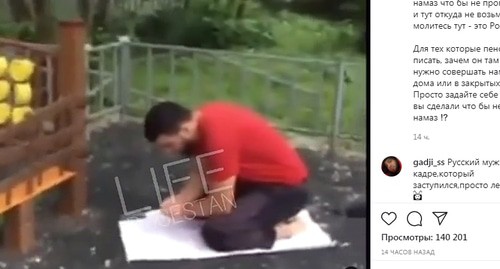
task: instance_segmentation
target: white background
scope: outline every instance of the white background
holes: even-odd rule
[[[419,78],[413,75],[413,69],[482,69],[486,71],[500,68],[499,64],[444,64],[445,57],[460,58],[500,58],[500,53],[443,53],[413,54],[414,46],[489,46],[500,47],[500,30],[474,30],[468,27],[460,32],[455,30],[413,30],[413,23],[431,23],[466,24],[500,22],[500,18],[463,18],[458,19],[432,18],[426,21],[421,18],[413,18],[413,12],[475,12],[500,12],[500,7],[458,7],[455,2],[454,7],[415,7],[412,0],[371,0],[371,260],[371,268],[380,269],[405,268],[410,269],[455,268],[472,268],[478,266],[500,269],[500,190],[490,189],[484,190],[470,189],[466,191],[448,189],[422,190],[423,201],[412,201],[413,182],[468,182],[449,178],[425,180],[414,178],[413,171],[465,171],[475,170],[475,177],[467,179],[473,182],[500,182],[500,169],[481,166],[471,167],[447,167],[415,170],[412,165],[413,160],[430,158],[447,160],[449,158],[471,160],[478,158],[482,160],[500,160],[500,110],[463,110],[445,111],[413,110],[413,104],[450,103],[454,104],[487,102],[491,104],[500,104],[500,100],[457,100],[415,99],[412,91],[431,92],[458,92],[463,91],[488,92],[492,90],[500,93],[500,88],[469,88],[459,87],[413,88],[415,80],[474,81],[500,81],[500,76],[459,77],[439,76]],[[388,242],[380,240],[383,233],[394,235],[434,235],[438,233],[467,233],[467,242]],[[380,169],[383,158],[393,155],[402,160],[403,170],[398,176],[391,178],[385,176]],[[436,256],[419,256],[381,255],[382,250],[404,250],[434,250]],[[413,115],[436,115],[449,114],[446,122],[413,122]],[[410,211],[419,211],[423,217],[423,227],[410,227],[405,218]],[[437,57],[444,63],[436,66],[412,63],[414,57]],[[384,211],[397,213],[398,218],[390,227],[380,219]],[[432,211],[448,211],[448,215],[440,227]],[[413,141],[413,133],[428,136],[429,140]]]

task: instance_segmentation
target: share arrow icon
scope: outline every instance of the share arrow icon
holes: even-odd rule
[[[433,212],[433,215],[437,218],[439,226],[440,225],[441,225],[446,217],[448,213],[449,212]]]

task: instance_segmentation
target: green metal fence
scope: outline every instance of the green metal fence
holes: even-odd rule
[[[263,114],[282,129],[310,136],[327,138],[325,143],[333,144],[335,139],[354,140],[364,148],[364,140],[366,116],[365,81],[366,77],[364,63],[356,63],[339,60],[335,61],[233,52],[131,42],[124,36],[119,42],[87,48],[89,68],[89,84],[88,91],[92,98],[89,116],[94,119],[114,113],[123,117],[140,119],[151,105],[160,100],[172,100],[193,107],[210,100],[225,100],[238,102],[251,107]]]

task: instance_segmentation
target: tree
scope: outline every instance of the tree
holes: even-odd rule
[[[112,3],[108,0],[98,0],[95,6],[94,17],[92,28],[89,28],[89,30],[96,27],[103,27],[105,26],[110,14],[110,3]]]
[[[89,0],[78,0],[78,7],[77,7],[79,15],[86,24],[87,28],[87,37],[90,41],[93,28],[95,16],[97,12],[98,3],[100,7],[108,7],[106,6],[108,5],[101,3],[105,1]]]
[[[56,25],[57,21],[52,9],[51,0],[39,0],[31,1],[27,0],[26,2],[30,2],[29,9],[33,10],[34,18],[32,18],[32,22],[34,23],[35,37],[38,42],[43,43],[54,43],[56,40]]]
[[[30,9],[28,6],[31,4],[29,0],[8,0],[8,6],[11,13],[11,17],[14,21],[15,22],[19,22],[28,21],[33,19],[34,14],[30,14]]]
[[[102,21],[106,20],[109,4],[109,0],[78,0],[74,2],[67,0],[8,0],[8,4],[12,19],[17,23],[26,22],[31,24],[34,31],[34,37],[37,42],[46,43],[54,43],[56,40],[56,26],[58,19],[73,19],[79,16],[87,25],[87,29],[91,32],[97,13]],[[56,10],[62,10],[59,12]]]
[[[236,5],[235,12],[235,18],[238,19],[242,18],[244,16],[246,8],[247,0],[238,0]]]

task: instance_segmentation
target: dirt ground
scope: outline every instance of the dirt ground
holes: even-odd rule
[[[134,124],[114,125],[105,130],[93,134],[91,140],[92,156],[89,162],[90,204],[84,218],[78,221],[65,217],[55,217],[49,209],[58,194],[49,194],[39,203],[38,214],[38,231],[39,245],[37,250],[26,256],[21,257],[8,253],[0,253],[0,268],[29,269],[99,269],[103,268],[122,269],[153,269],[157,268],[222,269],[288,268],[342,269],[351,266],[361,269],[366,268],[366,218],[348,218],[345,213],[346,206],[365,194],[366,178],[365,164],[361,162],[345,162],[338,158],[326,159],[318,153],[308,150],[300,150],[311,171],[310,188],[312,195],[309,209],[314,219],[341,244],[335,248],[268,255],[234,257],[199,261],[165,262],[148,262],[126,263],[117,223],[122,211],[114,178],[119,176],[128,210],[133,210],[147,206],[158,207],[150,172],[150,167],[156,169],[160,182],[165,182],[161,166],[168,161],[154,153],[142,138],[141,127]],[[172,168],[172,176],[183,176],[184,167]],[[164,197],[167,195],[166,183],[160,184]],[[166,251],[173,246],[164,246]]]

